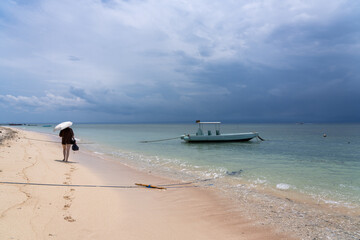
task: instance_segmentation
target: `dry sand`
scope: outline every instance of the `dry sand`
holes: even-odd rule
[[[216,196],[212,193],[190,185],[174,186],[165,190],[160,190],[145,188],[130,188],[78,187],[70,185],[83,184],[129,186],[133,187],[135,182],[158,185],[173,183],[169,180],[134,170],[110,159],[98,158],[87,152],[70,153],[70,163],[62,162],[62,150],[61,145],[45,141],[55,141],[45,135],[19,130],[14,133],[8,129],[0,128],[0,139],[3,139],[0,145],[0,200],[0,239],[167,239],[292,239],[289,233],[278,233],[275,228],[260,226],[246,216],[232,212],[226,199]],[[62,184],[66,186],[29,185],[23,184],[17,185],[7,184],[3,182],[38,183]],[[38,139],[44,141],[35,141],[28,138]],[[4,135],[11,136],[4,139]]]

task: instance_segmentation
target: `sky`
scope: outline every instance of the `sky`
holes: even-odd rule
[[[0,123],[24,123],[72,121],[76,122],[159,123],[193,122],[198,119],[208,121],[259,123],[278,122],[360,122],[360,1],[348,0],[142,0],[1,0],[0,5]]]

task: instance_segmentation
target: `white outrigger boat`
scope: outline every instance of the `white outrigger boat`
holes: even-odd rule
[[[182,137],[180,138],[186,142],[219,142],[240,141],[248,141],[256,137],[262,140],[257,132],[239,133],[234,133],[222,134],[220,131],[220,126],[221,122],[203,122],[197,121],[195,122],[199,124],[199,127],[195,135],[186,134],[181,136]],[[209,131],[208,129],[207,134],[204,134],[203,129],[203,125],[207,125],[210,124],[214,124],[215,126],[215,134],[212,133],[210,129]]]

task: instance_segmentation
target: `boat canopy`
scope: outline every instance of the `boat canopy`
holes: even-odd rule
[[[220,126],[221,122],[202,122],[199,120],[197,120],[196,123],[200,124],[198,125],[199,127],[197,132],[196,133],[197,136],[201,136],[204,135],[203,131],[203,127],[204,125],[202,124],[215,124],[215,131],[216,135],[220,135]],[[212,134],[211,130],[208,130],[208,135],[212,135]]]

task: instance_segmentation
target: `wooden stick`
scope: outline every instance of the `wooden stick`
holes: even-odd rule
[[[167,188],[161,187],[160,187],[152,185],[147,184],[135,183],[135,185],[140,186],[147,187],[148,188],[161,189],[165,189]]]

